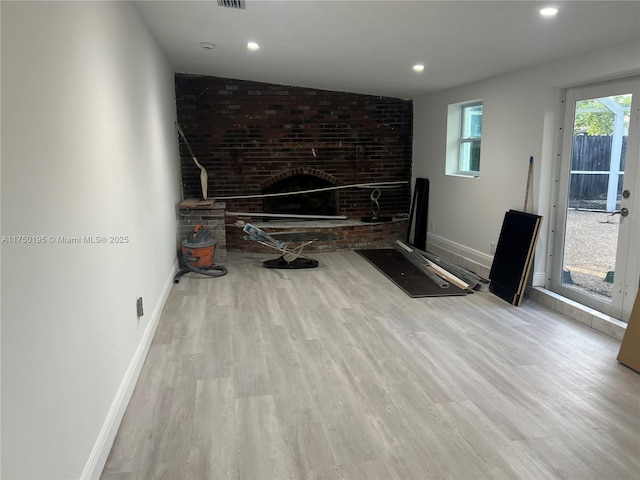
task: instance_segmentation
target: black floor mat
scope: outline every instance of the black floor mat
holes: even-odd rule
[[[399,252],[394,249],[369,249],[365,250],[354,250],[366,259],[381,272],[412,298],[423,297],[453,296],[458,295],[466,295],[465,291],[452,284],[447,288],[441,288],[432,281],[414,265]]]

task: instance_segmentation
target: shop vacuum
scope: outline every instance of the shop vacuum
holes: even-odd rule
[[[215,265],[214,260],[216,242],[212,237],[212,233],[201,225],[196,225],[187,238],[180,242],[179,259],[180,269],[176,274],[174,278],[174,283],[179,283],[179,278],[190,272],[211,277],[220,277],[225,275],[229,272],[224,265]]]

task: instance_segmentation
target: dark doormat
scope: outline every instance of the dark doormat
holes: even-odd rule
[[[466,295],[465,291],[452,284],[446,288],[441,288],[433,282],[414,265],[401,253],[394,249],[364,249],[366,250],[354,250],[366,259],[382,273],[412,298]]]

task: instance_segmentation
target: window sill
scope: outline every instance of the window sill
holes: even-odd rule
[[[463,172],[459,172],[455,173],[448,173],[445,175],[449,176],[465,178],[479,179],[479,173]]]

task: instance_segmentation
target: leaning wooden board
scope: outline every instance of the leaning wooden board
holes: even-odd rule
[[[368,261],[391,281],[408,295],[413,298],[428,297],[457,296],[466,295],[467,292],[452,284],[447,288],[442,288],[437,285],[423,273],[423,271],[413,264],[401,253],[394,249],[382,248],[384,249],[360,249],[354,250]]]
[[[488,290],[517,307],[521,304],[526,286],[526,282],[533,262],[533,258],[542,220],[541,216],[514,210],[509,210],[505,215],[489,277],[491,282]]]
[[[617,358],[619,362],[640,373],[640,290],[636,297],[629,321],[622,342],[618,357]]]

